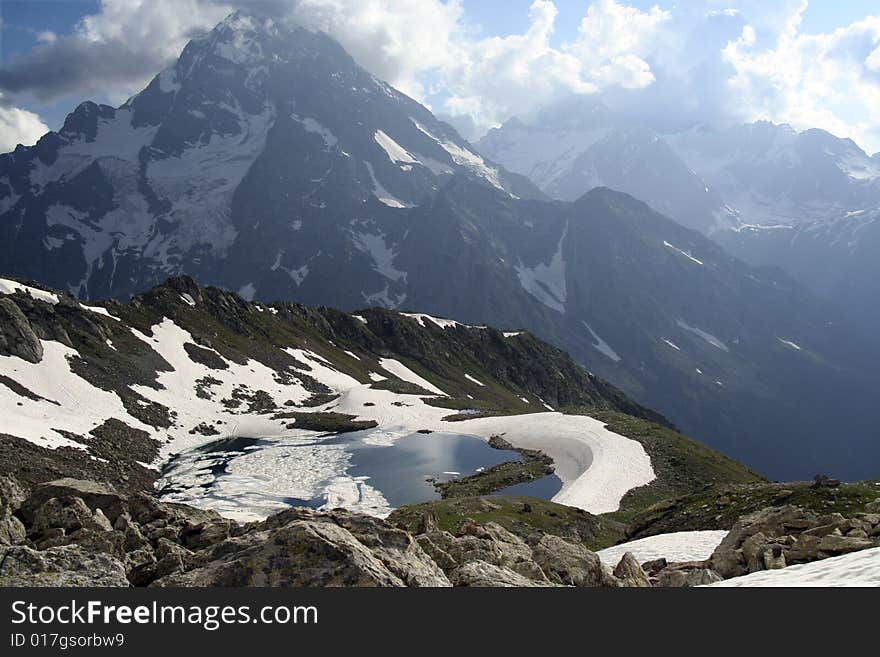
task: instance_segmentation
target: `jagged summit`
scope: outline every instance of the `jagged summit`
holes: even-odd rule
[[[312,282],[308,273],[337,267],[326,255],[338,249],[357,254],[381,237],[378,229],[352,229],[353,224],[372,225],[388,212],[421,204],[453,176],[474,177],[515,196],[541,196],[534,186],[483,159],[450,126],[437,120],[427,109],[364,70],[331,37],[250,9],[235,12],[210,32],[191,41],[174,64],[157,75],[143,91],[118,108],[83,102],[68,118],[61,132],[47,134],[37,145],[0,158],[0,254],[9,274],[37,278],[85,297],[128,296],[171,275],[186,273],[242,292],[246,296],[292,297]],[[365,303],[384,286],[368,281],[353,293]],[[371,234],[367,241],[352,235]],[[359,268],[370,271],[369,259]]]

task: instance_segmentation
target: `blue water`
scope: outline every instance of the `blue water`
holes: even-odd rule
[[[527,496],[550,500],[554,496],[562,489],[562,481],[557,475],[551,474],[537,480],[518,484],[497,491],[491,495]]]
[[[391,448],[377,447],[356,443],[352,446],[352,465],[348,472],[355,476],[370,476],[369,484],[380,491],[393,507],[402,505],[441,499],[429,478],[439,481],[447,481],[456,477],[476,474],[479,468],[488,468],[507,461],[522,460],[518,452],[493,449],[484,441],[473,436],[444,433],[412,434],[396,441]]]
[[[271,464],[276,462],[279,472],[291,472],[284,465],[286,459],[299,459],[300,450],[314,450],[316,443],[293,444],[283,439],[251,438],[228,438],[215,441],[179,455],[163,469],[163,486],[160,495],[206,508],[260,510],[265,513],[287,506],[322,507],[328,503],[327,490],[332,478],[315,487],[310,498],[291,497],[276,481]],[[474,436],[439,432],[427,434],[414,433],[395,440],[392,445],[371,445],[367,441],[375,431],[368,430],[329,436],[319,439],[318,445],[339,445],[349,454],[346,476],[354,478],[365,478],[368,485],[380,492],[392,507],[441,499],[433,484],[471,475],[504,462],[522,460],[518,452],[493,449],[483,440]],[[538,480],[510,487],[495,494],[530,496],[550,499],[560,490],[561,482],[555,474]],[[230,465],[259,451],[269,465],[263,472],[236,469],[230,473]]]

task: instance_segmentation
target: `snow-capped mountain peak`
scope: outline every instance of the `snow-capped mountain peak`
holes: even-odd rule
[[[253,293],[289,296],[307,283],[308,272],[318,272],[331,249],[314,246],[310,239],[350,241],[350,222],[375,222],[374,214],[411,207],[432,196],[453,175],[472,177],[515,196],[541,196],[533,186],[484,159],[449,126],[439,121],[425,108],[364,70],[330,37],[252,10],[239,10],[185,47],[178,60],[118,109],[84,102],[69,116],[61,132],[47,134],[37,145],[0,158],[0,235],[8,247],[7,268],[22,276],[41,277],[51,261],[49,282],[81,296],[124,296],[182,271]],[[362,296],[369,299],[383,283],[367,283]],[[279,256],[258,261],[252,257],[268,250]],[[274,280],[263,288],[256,282],[260,277]]]

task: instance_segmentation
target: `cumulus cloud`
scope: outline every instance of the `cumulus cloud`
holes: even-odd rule
[[[42,101],[52,101],[69,94],[101,94],[120,100],[141,89],[147,81],[176,56],[195,32],[211,28],[234,8],[232,4],[210,0],[101,0],[99,13],[85,17],[69,35],[56,35],[47,32],[37,36],[39,44],[29,53],[14,58],[0,67],[0,89],[8,95],[32,97]]]
[[[428,93],[426,73],[445,69],[453,58],[465,56],[465,41],[462,37],[463,10],[459,0],[409,0],[402,2],[391,0],[292,0],[288,3],[278,2],[282,9],[289,4],[289,15],[292,20],[309,28],[322,30],[337,39],[360,64],[382,79],[386,80],[402,91],[420,99]]]
[[[585,69],[585,75],[602,87],[615,86],[631,89],[642,89],[655,81],[651,67],[644,57],[656,48],[662,27],[671,21],[671,14],[656,6],[646,12],[609,0],[597,0],[588,9],[580,25],[578,38],[574,43],[564,46],[565,50],[576,57]]]
[[[462,0],[267,0],[261,3],[238,0],[101,0],[99,12],[82,20],[70,35],[44,36],[31,52],[0,67],[0,90],[24,106],[22,99],[53,101],[62,96],[104,95],[118,101],[137,91],[177,55],[190,37],[213,26],[237,6],[254,4],[335,37],[365,68],[452,120],[472,138],[513,116],[530,115],[542,106],[576,95],[593,95],[620,114],[648,122],[662,130],[683,129],[698,122],[721,124],[764,118],[804,127],[821,127],[880,148],[880,137],[871,126],[880,125],[880,44],[876,17],[824,34],[805,34],[800,23],[807,0],[688,0],[668,9],[632,7],[626,0],[594,0],[587,2],[577,32],[565,43],[555,37],[558,10],[554,0],[534,0],[530,6],[528,27],[521,33],[486,38],[468,20]]]
[[[723,50],[723,58],[733,66],[735,72],[728,82],[731,96],[739,99],[744,117],[751,120],[759,118],[788,123],[800,128],[821,127],[843,137],[849,137],[864,145],[878,147],[876,127],[880,122],[880,16],[869,17],[828,33],[810,34],[801,30],[803,12],[808,8],[804,0],[791,13],[773,40],[768,44],[758,39],[750,25],[745,26],[739,38],[729,43]]]
[[[461,0],[270,0],[257,3],[213,0],[102,0],[99,13],[83,19],[71,35],[48,37],[30,53],[0,68],[0,91],[50,101],[69,94],[100,93],[120,100],[140,89],[149,78],[173,59],[196,31],[209,29],[239,4],[257,5],[334,36],[367,69],[414,97],[482,130],[519,112],[570,93],[592,93],[607,87],[638,88],[651,84],[654,78],[643,55],[659,26],[670,16],[656,8],[643,13],[613,0],[596,0],[586,12],[577,39],[560,47],[550,46],[558,10],[552,0],[535,0],[530,7],[530,26],[524,33],[492,38],[479,37],[465,19]]]
[[[10,152],[19,144],[32,145],[50,129],[43,123],[38,115],[20,108],[0,105],[0,153]]]

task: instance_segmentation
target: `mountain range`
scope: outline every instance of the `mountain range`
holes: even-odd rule
[[[571,99],[548,107],[526,121],[516,118],[491,131],[478,143],[481,152],[517,172],[528,176],[551,197],[570,201],[603,184],[631,194],[683,225],[699,230],[749,265],[780,268],[844,314],[856,319],[863,334],[873,334],[878,327],[875,299],[880,297],[873,254],[878,254],[874,218],[880,203],[880,154],[869,155],[850,139],[841,139],[819,128],[802,131],[764,121],[721,129],[700,125],[681,133],[663,134],[614,114],[598,100],[589,97]]]
[[[526,329],[557,346],[645,406],[657,409],[682,429],[772,477],[803,478],[821,470],[848,477],[868,476],[879,449],[869,413],[878,348],[854,323],[786,273],[737,261],[705,235],[745,224],[744,211],[726,199],[733,178],[714,169],[713,182],[686,164],[685,147],[636,126],[620,126],[601,106],[575,110],[548,154],[533,162],[510,157],[519,135],[544,143],[543,133],[513,122],[473,147],[424,107],[365,71],[331,38],[242,10],[187,46],[177,62],[119,108],[82,103],[58,131],[0,158],[0,260],[6,275],[35,280],[83,298],[126,298],[181,273],[238,293],[246,300],[284,299],[351,310],[371,306],[431,313],[471,324],[492,324],[512,332]],[[689,144],[687,152],[705,155],[709,146]]]

